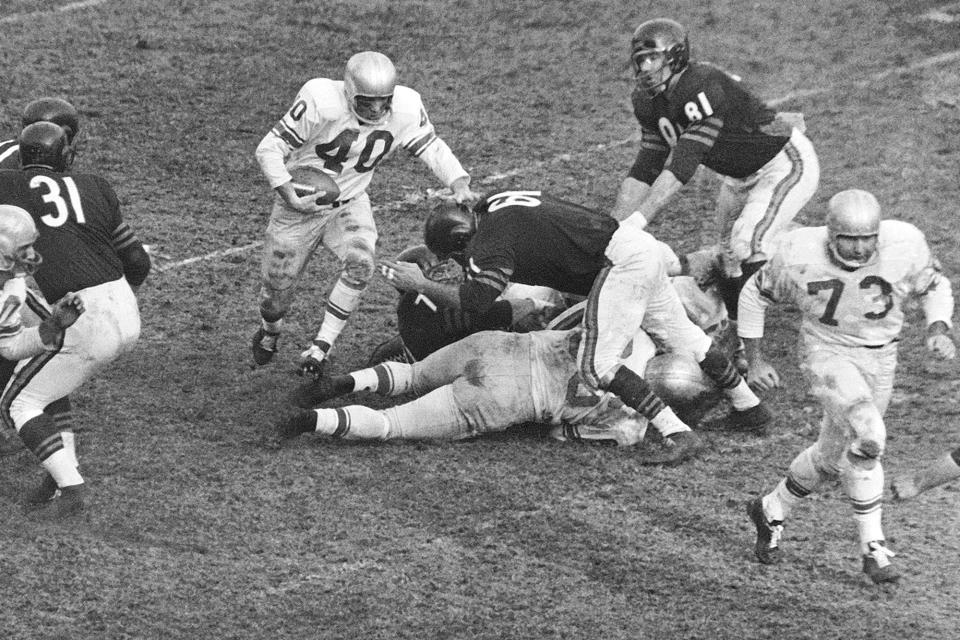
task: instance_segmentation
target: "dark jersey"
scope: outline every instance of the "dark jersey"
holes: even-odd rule
[[[633,90],[632,101],[635,115],[642,128],[641,148],[629,176],[650,185],[664,167],[672,171],[681,182],[688,182],[700,163],[724,177],[744,178],[757,171],[777,154],[789,140],[789,130],[771,132],[776,113],[751,93],[740,80],[710,64],[691,62],[672,87],[655,97],[638,87]],[[665,166],[671,150],[673,155]]]
[[[9,169],[14,170],[19,169],[19,147],[17,139],[9,139],[11,140],[0,141],[0,170]]]
[[[39,230],[39,238],[35,245],[43,260],[34,277],[47,300],[56,301],[68,292],[74,292],[124,277],[123,265],[115,247],[124,242],[118,236],[131,233],[121,218],[117,196],[111,186],[101,177],[89,174],[65,174],[39,168],[20,171],[0,171],[0,203],[16,205],[30,212]]]
[[[604,251],[619,224],[613,218],[573,203],[567,202],[537,191],[505,191],[484,197],[474,208],[478,216],[477,229],[465,251],[467,262],[467,280],[460,288],[461,306],[467,312],[481,312],[490,307],[509,282],[550,287],[566,293],[586,296],[605,263]]]

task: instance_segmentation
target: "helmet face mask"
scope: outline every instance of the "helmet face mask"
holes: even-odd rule
[[[20,164],[21,168],[36,167],[45,167],[57,172],[65,172],[72,163],[74,155],[66,131],[57,124],[47,121],[39,121],[25,127],[21,132],[19,138],[19,144]]]
[[[34,221],[27,211],[19,207],[11,205],[0,205],[0,274],[9,277],[28,275],[33,274],[43,259],[33,246],[39,236]]]
[[[635,77],[639,86],[651,95],[657,95],[665,90],[670,80],[685,69],[689,62],[690,47],[687,35],[680,23],[667,19],[656,19],[641,23],[634,32],[631,44],[631,61]]]
[[[380,53],[372,51],[366,51],[355,54],[348,60],[344,75],[344,88],[349,108],[359,121],[366,124],[378,125],[386,121],[391,112],[393,95],[396,85],[396,69],[388,57]]]
[[[853,269],[865,266],[873,262],[877,255],[878,238],[881,216],[880,206],[875,197],[869,192],[857,189],[849,189],[835,194],[829,202],[827,219],[828,239],[828,248],[832,258],[842,266]]]

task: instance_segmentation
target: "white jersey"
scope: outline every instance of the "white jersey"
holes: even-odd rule
[[[384,123],[377,125],[362,124],[349,108],[343,81],[316,77],[302,86],[292,106],[260,143],[256,152],[256,157],[271,187],[275,188],[291,180],[290,170],[305,167],[321,170],[334,179],[340,190],[339,200],[353,199],[366,191],[376,167],[399,147],[422,159],[447,187],[458,178],[468,175],[444,142],[438,137],[429,119],[419,94],[409,87],[397,86],[394,92],[391,111]]]
[[[34,304],[46,306],[41,297],[28,291],[25,279],[21,277],[13,277],[5,282],[0,293],[0,357],[9,360],[19,360],[37,355],[55,347],[46,347],[40,339],[36,326],[39,322],[27,305],[28,299]],[[29,317],[25,323],[24,315]]]
[[[530,357],[531,361],[531,389],[538,420],[546,423],[557,424],[606,424],[628,417],[636,417],[635,412],[625,406],[613,394],[588,387],[579,375],[576,359],[576,352],[581,336],[581,330],[578,328],[564,331],[536,331],[525,334],[531,341]]]
[[[740,298],[738,332],[742,338],[758,338],[763,336],[764,309],[771,302],[794,303],[802,312],[801,335],[807,344],[825,343],[845,346],[880,347],[897,339],[903,326],[905,302],[912,296],[921,296],[927,322],[943,321],[950,327],[953,304],[950,281],[941,274],[939,264],[932,255],[922,233],[914,225],[896,220],[881,221],[876,255],[872,263],[856,269],[846,269],[836,263],[829,253],[827,227],[803,227],[784,235],[775,254],[745,286]]]

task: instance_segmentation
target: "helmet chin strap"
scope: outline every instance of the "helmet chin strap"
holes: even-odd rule
[[[879,252],[876,249],[866,260],[860,261],[848,259],[841,256],[835,240],[831,240],[828,245],[829,252],[833,260],[840,266],[850,270],[855,270],[873,264],[876,260]]]

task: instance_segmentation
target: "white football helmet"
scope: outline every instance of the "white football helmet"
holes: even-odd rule
[[[672,352],[666,352],[651,359],[645,368],[644,377],[659,397],[673,407],[683,407],[693,404],[718,391],[716,384],[705,374],[697,362],[691,356]]]
[[[41,256],[33,247],[39,235],[35,223],[27,211],[19,207],[11,205],[0,205],[0,272],[17,276],[33,274],[41,262]]]
[[[828,231],[828,247],[833,258],[841,265],[852,268],[858,268],[870,263],[874,259],[876,252],[875,242],[864,245],[858,249],[859,253],[848,253],[838,248],[838,237],[859,238],[876,238],[879,233],[881,217],[881,208],[876,198],[869,192],[858,189],[847,189],[836,194],[829,200],[826,224]]]
[[[375,125],[382,124],[390,114],[393,94],[396,86],[397,73],[393,63],[386,55],[373,51],[365,51],[353,55],[347,62],[344,75],[344,89],[350,110],[361,122]]]

